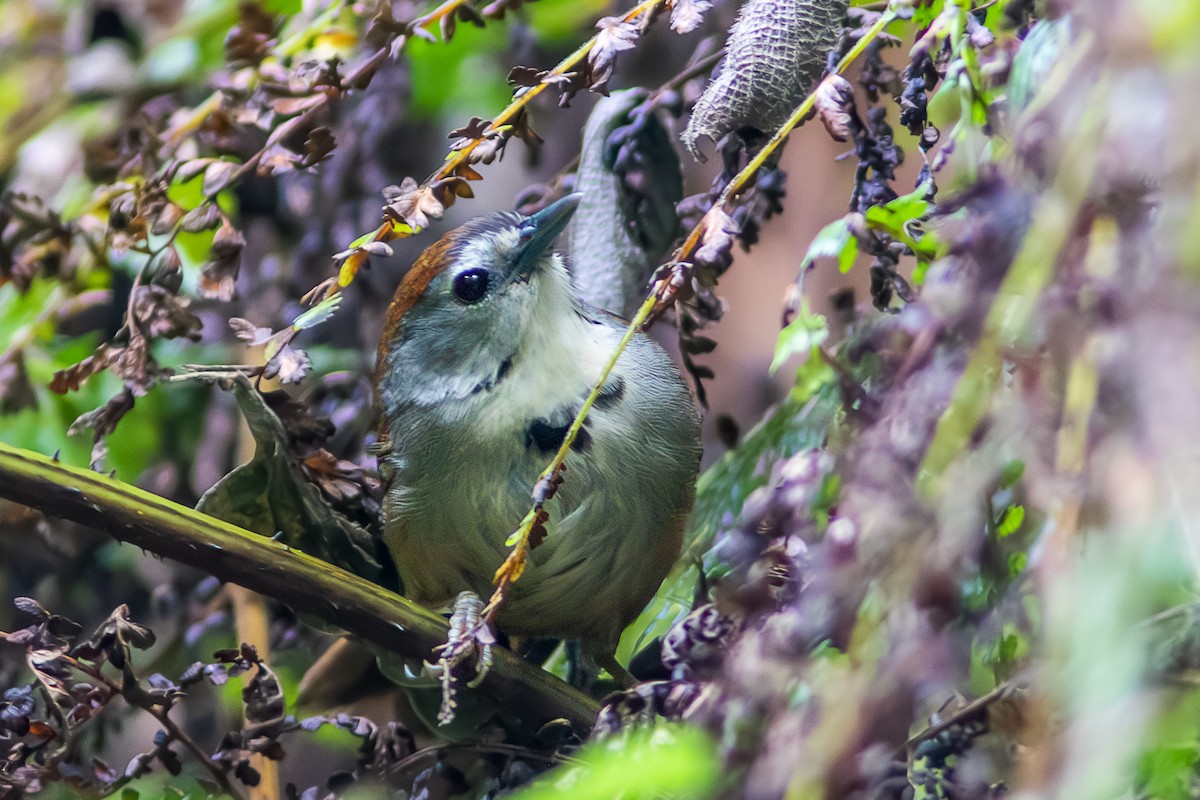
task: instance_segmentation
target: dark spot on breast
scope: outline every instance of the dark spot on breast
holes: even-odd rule
[[[625,392],[625,383],[623,379],[619,377],[605,384],[598,395],[593,406],[598,409],[607,409],[617,406],[621,401]]]
[[[512,358],[510,357],[502,362],[498,369],[493,382],[493,386],[497,385],[505,378],[512,366]]]
[[[550,455],[556,452],[562,445],[573,418],[571,413],[563,424],[559,425],[554,424],[543,418],[536,419],[531,422],[525,433],[525,444],[527,448],[534,447],[542,454]],[[586,425],[578,432],[570,448],[576,452],[584,452],[590,447],[591,437]]]
[[[532,421],[527,429],[525,436],[525,447],[536,447],[541,453],[552,453],[557,451],[565,437],[569,425],[560,426],[553,426],[544,419],[539,418]]]

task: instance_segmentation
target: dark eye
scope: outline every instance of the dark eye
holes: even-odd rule
[[[482,299],[487,294],[489,279],[488,270],[481,268],[474,268],[463,271],[453,279],[452,290],[456,298],[465,303],[474,303]]]

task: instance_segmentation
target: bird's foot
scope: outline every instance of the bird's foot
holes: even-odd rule
[[[491,667],[493,646],[496,642],[495,633],[483,615],[484,603],[475,593],[466,591],[459,594],[455,601],[453,612],[449,620],[449,632],[447,642],[435,649],[440,655],[436,664],[426,663],[426,672],[442,681],[442,703],[438,714],[439,724],[445,725],[453,720],[457,704],[456,697],[458,689],[466,677],[465,685],[469,688],[475,688],[480,685]],[[473,663],[474,675],[468,679],[464,673]]]

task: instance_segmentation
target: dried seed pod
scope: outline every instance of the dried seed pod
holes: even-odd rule
[[[715,142],[727,134],[747,127],[771,134],[785,121],[824,72],[828,55],[837,42],[848,5],[847,0],[747,0],[731,30],[725,55],[713,79],[697,102],[682,139],[693,156],[699,158],[696,143],[702,135]]]
[[[586,124],[575,190],[583,194],[569,231],[573,281],[581,297],[589,303],[622,316],[631,316],[646,294],[650,274],[677,235],[679,223],[675,208],[682,196],[682,177],[678,154],[661,122],[650,107],[643,104],[648,95],[643,89],[615,92],[597,103]]]

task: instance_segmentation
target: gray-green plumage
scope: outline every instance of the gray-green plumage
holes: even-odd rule
[[[647,98],[645,90],[625,90],[601,99],[592,111],[584,131],[580,162],[575,189],[583,195],[569,231],[572,282],[583,301],[627,318],[632,315],[645,296],[649,276],[678,234],[678,219],[675,207],[682,197],[682,179],[679,158],[664,127],[654,115],[645,117],[640,125],[628,132],[639,163],[632,167],[643,174],[641,191],[633,194],[616,163],[619,142],[611,141],[616,130],[631,125],[630,112]]]
[[[824,73],[829,53],[836,44],[848,5],[847,0],[747,0],[731,30],[725,55],[714,77],[695,106],[682,139],[692,154],[698,157],[697,142],[702,135],[716,142],[726,135],[744,128],[753,128],[768,134],[773,133],[791,114]]]
[[[375,380],[385,433],[379,455],[386,495],[382,505],[384,536],[409,599],[432,608],[445,607],[466,589],[488,597],[495,572],[510,551],[505,539],[529,509],[531,492],[540,473],[563,442],[567,429],[626,331],[623,321],[578,301],[561,258],[550,247],[581,199],[573,194],[530,217],[504,213],[476,219],[448,233],[423,253],[397,290],[381,345]],[[668,355],[645,333],[637,333],[616,362],[566,461],[566,479],[546,505],[548,538],[529,555],[529,566],[496,618],[499,629],[513,636],[581,639],[588,654],[612,654],[621,633],[649,601],[678,556],[700,458],[699,420],[688,387]],[[459,290],[463,276],[488,276],[480,294],[463,297]]]

